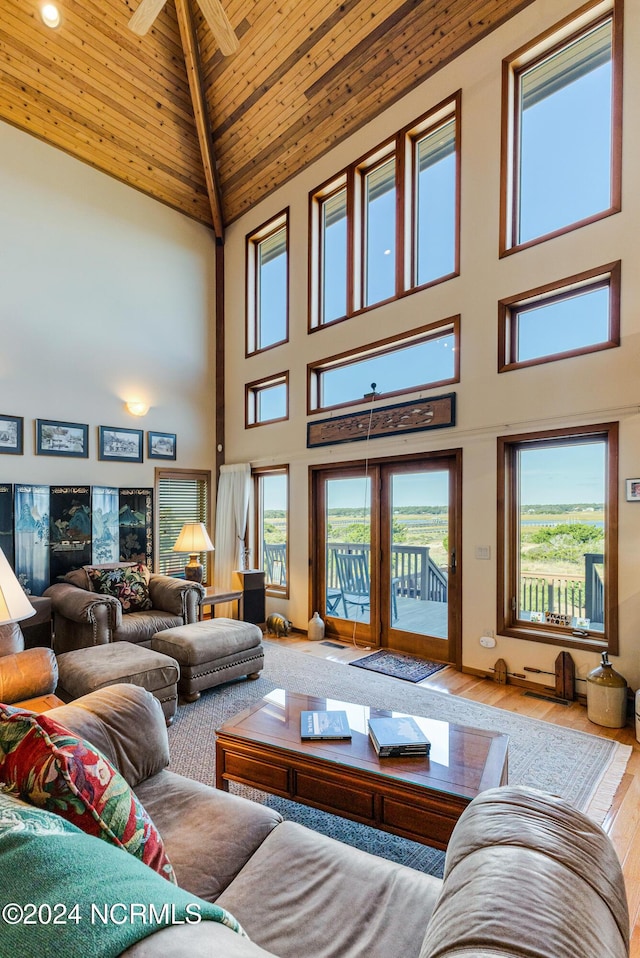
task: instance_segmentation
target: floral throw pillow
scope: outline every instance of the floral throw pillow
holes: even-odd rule
[[[122,776],[98,750],[66,729],[50,717],[5,705],[0,705],[0,780],[5,788],[24,801],[57,814],[89,834],[125,849],[167,879],[175,883],[176,879],[159,834],[148,814]]]
[[[152,608],[148,585],[149,578],[148,571],[144,565],[138,564],[125,567],[103,569],[87,567],[86,571],[95,592],[113,596],[120,601],[124,613],[134,612],[147,610]]]

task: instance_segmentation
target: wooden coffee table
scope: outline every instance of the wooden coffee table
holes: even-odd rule
[[[430,757],[379,759],[367,734],[368,717],[409,714],[381,710],[323,698],[275,690],[251,708],[224,723],[216,734],[216,787],[227,791],[231,782],[241,783],[442,849],[446,848],[454,825],[470,801],[484,789],[508,783],[508,735],[413,716],[432,743]],[[300,714],[301,710],[346,709],[352,733],[351,741],[300,741]]]

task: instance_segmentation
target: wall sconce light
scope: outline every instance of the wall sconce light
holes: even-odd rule
[[[61,21],[61,16],[57,6],[51,3],[45,3],[40,7],[40,12],[43,23],[48,27],[54,29],[60,25]]]
[[[133,400],[125,402],[125,407],[130,414],[138,417],[146,415],[149,409],[148,403],[138,400]]]

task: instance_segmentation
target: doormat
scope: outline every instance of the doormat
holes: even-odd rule
[[[349,665],[385,674],[397,678],[415,683],[419,682],[445,667],[444,664],[425,660],[403,653],[384,650],[379,650],[365,657],[349,662]]]

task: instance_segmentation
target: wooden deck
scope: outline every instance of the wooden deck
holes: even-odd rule
[[[447,602],[424,601],[417,599],[402,597],[397,597],[396,601],[398,617],[392,623],[394,628],[404,631],[446,639],[448,632],[448,606]],[[369,622],[369,610],[363,611],[352,605],[347,607],[349,621]],[[342,605],[339,601],[336,611],[340,613],[340,617],[344,619]]]
[[[640,745],[636,742],[634,728],[629,722],[624,729],[608,729],[595,725],[588,720],[585,706],[576,701],[567,707],[545,700],[526,696],[523,689],[514,686],[497,684],[490,680],[458,672],[450,666],[445,668],[419,684],[441,691],[545,721],[615,740],[633,747],[633,752],[622,780],[603,826],[610,836],[622,865],[626,884],[631,926],[630,958],[640,958]],[[344,663],[368,653],[347,643],[341,648],[325,645],[292,635],[279,641],[295,648],[299,651]]]

